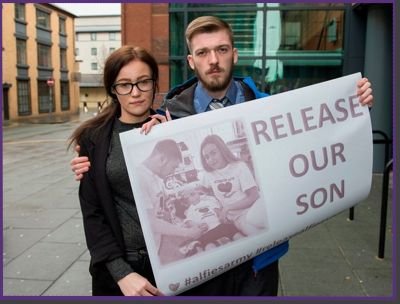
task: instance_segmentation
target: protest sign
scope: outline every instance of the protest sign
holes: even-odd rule
[[[309,229],[366,198],[370,189],[372,174],[372,133],[368,108],[360,106],[356,91],[356,84],[360,77],[358,73],[318,84],[214,111],[199,114],[155,126],[149,134],[145,135],[136,130],[121,133],[120,137],[132,187],[147,247],[158,288],[167,295],[177,294],[202,283]],[[166,162],[162,172],[174,171],[169,175],[161,179],[162,174],[151,169],[153,150],[162,143],[176,143],[183,160],[174,172],[175,164]],[[218,204],[231,210],[218,217]],[[213,190],[212,195],[192,190],[201,187]],[[203,222],[201,236],[192,232]],[[173,148],[160,149],[165,155],[172,154]],[[217,155],[222,155],[226,162],[222,165]],[[243,202],[243,207],[237,208],[238,201]]]

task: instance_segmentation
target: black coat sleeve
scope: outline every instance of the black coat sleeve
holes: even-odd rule
[[[123,249],[121,243],[122,235],[118,238],[119,223],[110,191],[108,187],[103,185],[107,183],[105,175],[105,164],[106,154],[103,159],[98,156],[102,154],[95,150],[102,147],[95,146],[89,139],[83,139],[80,144],[81,148],[80,156],[88,156],[91,162],[91,166],[89,170],[84,176],[80,183],[79,192],[80,203],[83,219],[86,242],[92,259],[91,264],[93,264],[110,261],[123,256]]]

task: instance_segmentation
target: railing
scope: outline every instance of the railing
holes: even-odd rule
[[[380,139],[373,139],[373,144],[384,144],[384,166],[385,164],[383,179],[382,184],[381,207],[380,230],[379,239],[378,258],[384,258],[385,237],[386,233],[386,224],[387,212],[389,184],[389,180],[390,172],[393,167],[393,159],[389,160],[390,147],[392,140],[383,131],[377,130],[373,130],[373,134],[378,134],[383,137]],[[354,220],[354,207],[349,208],[349,220]]]
[[[379,236],[379,240],[378,257],[382,259],[384,258],[385,243],[386,229],[386,225],[387,213],[389,186],[390,173],[393,169],[393,159],[391,159],[387,164],[384,171],[383,178],[382,186],[381,207],[380,231]]]

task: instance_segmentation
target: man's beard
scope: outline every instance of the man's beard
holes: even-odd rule
[[[207,91],[212,92],[218,92],[227,89],[231,81],[233,74],[233,62],[232,65],[226,77],[220,78],[215,78],[209,79],[211,78],[202,77],[196,68],[194,71],[197,77]],[[223,72],[225,71],[225,70],[218,67],[215,68],[219,70]],[[213,69],[208,70],[206,74],[211,70]]]

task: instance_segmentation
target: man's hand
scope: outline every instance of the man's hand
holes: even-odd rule
[[[357,90],[357,95],[359,96],[359,100],[360,102],[363,106],[367,105],[370,107],[372,107],[373,103],[373,98],[371,84],[367,78],[363,78],[359,80],[357,84],[358,89]]]
[[[142,276],[136,273],[131,273],[117,282],[122,292],[126,296],[162,296],[163,294],[146,279]]]
[[[80,146],[78,145],[74,147],[76,152],[77,152],[78,156],[74,157],[70,162],[71,170],[74,172],[76,181],[80,181],[83,177],[83,173],[87,172],[89,170],[90,166],[90,162],[88,158],[89,157],[84,156],[80,157],[79,154],[80,150]]]

